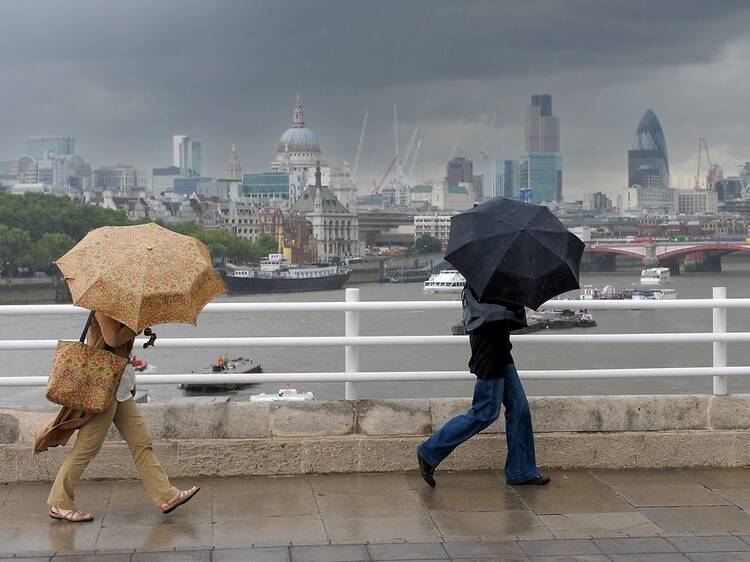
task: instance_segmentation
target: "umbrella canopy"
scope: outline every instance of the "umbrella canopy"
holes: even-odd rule
[[[74,304],[88,309],[101,311],[138,332],[148,326],[172,322],[196,324],[198,314],[209,301],[226,290],[224,283],[212,266],[209,250],[204,244],[195,238],[175,233],[156,224],[148,224],[120,227],[104,227],[91,231],[75,246],[56,262],[70,288]]]
[[[584,243],[574,235],[545,207],[503,198],[496,198],[452,217],[450,235],[445,259],[461,272],[480,300],[508,302],[537,309],[544,302],[567,291],[579,288],[579,271]]]

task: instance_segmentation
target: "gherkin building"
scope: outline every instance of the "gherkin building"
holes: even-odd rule
[[[668,156],[665,137],[660,123],[654,111],[648,108],[638,125],[633,144],[632,149],[628,151],[628,185],[662,189],[669,188],[669,169]]]

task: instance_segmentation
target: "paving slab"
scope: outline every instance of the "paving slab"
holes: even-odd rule
[[[373,561],[412,560],[439,560],[448,559],[448,555],[442,544],[438,543],[423,543],[411,544],[406,543],[402,544],[372,544],[366,546]]]
[[[554,556],[565,555],[580,555],[603,554],[600,548],[591,540],[555,540],[553,541],[543,540],[537,541],[520,541],[519,545],[526,554],[533,556],[554,555]]]
[[[750,562],[750,553],[742,552],[726,552],[724,553],[690,553],[686,555],[692,562]]]
[[[333,542],[396,542],[401,541],[414,542],[437,541],[441,540],[440,532],[429,516],[401,517],[362,517],[358,516],[342,517],[330,517],[324,516],[325,528],[328,538]]]
[[[446,542],[444,545],[446,551],[451,559],[472,558],[494,558],[523,557],[526,555],[517,542],[486,542],[482,543],[472,542]]]
[[[305,546],[291,547],[290,552],[291,552],[292,562],[351,562],[370,561],[370,556],[365,545],[320,545],[318,546]]]
[[[712,489],[719,488],[743,488],[750,489],[750,468],[733,468],[731,469],[691,469],[686,471],[689,476],[699,483],[704,485]]]
[[[730,536],[700,536],[698,537],[669,537],[667,540],[681,552],[698,553],[742,552],[750,552],[750,545],[745,542],[738,537]]]
[[[290,562],[289,548],[285,547],[275,548],[271,547],[269,548],[251,548],[229,549],[218,549],[213,551],[212,556],[212,562]]]
[[[630,554],[653,553],[669,553],[679,551],[676,547],[665,539],[660,537],[645,537],[641,538],[624,538],[602,539],[595,539],[594,541],[604,554]]]
[[[535,486],[516,487],[515,491],[529,508],[537,514],[546,514],[612,512],[631,512],[635,509],[620,497],[610,488],[587,473],[578,471],[550,471],[549,474],[553,479],[551,484],[543,487]]]
[[[616,489],[617,493],[629,503],[636,507],[655,507],[716,505],[729,505],[730,501],[700,484],[662,486],[658,485],[631,484],[633,485],[619,485]]]
[[[542,515],[538,516],[547,528],[559,539],[582,538],[627,537],[632,536],[644,537],[659,535],[663,530],[652,523],[643,513],[635,512],[607,513],[581,513]]]
[[[293,544],[316,544],[328,541],[322,521],[318,515],[303,515],[301,516],[266,517],[247,518],[241,521],[215,523],[213,527],[215,545],[220,548],[237,547],[247,547],[256,545],[273,546],[287,546]]]
[[[703,506],[699,507],[664,507],[646,508],[640,509],[650,520],[667,532],[688,532],[704,534],[715,532],[750,531],[750,515],[734,506]]]

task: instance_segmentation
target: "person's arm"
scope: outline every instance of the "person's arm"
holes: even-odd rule
[[[104,341],[110,347],[114,348],[119,347],[134,339],[136,334],[133,330],[117,321],[107,316],[103,313],[96,311],[95,316],[100,327]]]

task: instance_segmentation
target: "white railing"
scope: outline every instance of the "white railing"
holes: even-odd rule
[[[373,346],[468,345],[468,336],[360,336],[360,312],[451,310],[460,311],[460,301],[359,301],[359,289],[346,289],[346,301],[328,302],[255,303],[211,303],[204,309],[204,313],[283,312],[345,312],[345,336],[281,337],[165,338],[159,338],[159,348],[304,347],[345,347],[344,372],[236,374],[138,374],[137,379],[140,384],[182,384],[297,382],[345,382],[347,399],[359,398],[357,382],[413,381],[418,380],[462,380],[474,377],[467,371],[436,371],[360,372],[359,367],[359,348]],[[713,394],[727,394],[727,376],[750,376],[750,366],[727,367],[727,343],[732,342],[750,342],[750,332],[727,332],[727,308],[750,308],[750,298],[728,299],[725,287],[713,288],[713,299],[641,300],[555,300],[543,304],[541,309],[624,309],[633,310],[656,309],[713,309],[713,332],[678,333],[513,335],[513,344],[541,342],[552,343],[713,343],[713,367],[549,370],[519,371],[523,379],[574,379],[640,377],[656,378],[679,376],[698,377],[713,376]],[[87,310],[70,305],[0,305],[0,316],[63,314],[86,314]],[[46,350],[55,349],[58,340],[42,339],[19,339],[15,340],[0,340],[0,351]],[[43,386],[47,384],[47,376],[0,376],[0,387]],[[139,338],[137,344],[147,341]]]

